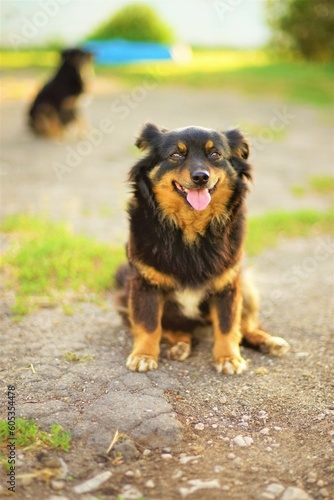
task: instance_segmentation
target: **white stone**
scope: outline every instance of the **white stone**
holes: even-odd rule
[[[76,494],[80,494],[89,492],[99,488],[99,487],[113,475],[110,471],[105,471],[100,474],[74,487],[73,490]]]
[[[205,427],[206,426],[202,423],[197,423],[195,426],[195,430],[203,430]]]
[[[281,500],[314,500],[309,496],[307,492],[306,492],[300,488],[296,487],[290,487],[286,489],[281,498]]]
[[[233,442],[239,446],[242,447],[250,446],[253,442],[253,439],[251,438],[252,437],[239,435],[234,438],[233,437]]]

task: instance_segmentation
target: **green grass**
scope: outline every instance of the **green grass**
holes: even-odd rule
[[[223,49],[211,50],[193,50],[193,58],[188,62],[177,63],[170,61],[164,61],[97,67],[97,74],[117,79],[126,86],[142,85],[151,69],[157,85],[179,85],[207,89],[231,90],[258,97],[266,96],[279,98],[288,101],[318,105],[327,105],[333,103],[334,99],[333,82],[333,66],[329,65],[306,62],[281,61],[276,59],[270,54],[262,50],[227,50]],[[14,70],[25,68],[53,68],[57,63],[59,57],[57,52],[49,50],[44,51],[28,50],[14,51],[0,50],[0,65],[3,69]]]
[[[114,271],[125,258],[125,251],[121,248],[114,248],[81,235],[75,235],[63,224],[56,224],[41,218],[37,218],[24,215],[15,215],[5,219],[0,227],[1,231],[8,234],[14,241],[10,251],[3,256],[2,268],[6,270],[8,285],[16,290],[16,303],[13,309],[14,313],[19,316],[30,311],[39,304],[47,305],[53,302],[62,304],[68,291],[74,292],[74,298],[79,299],[90,294],[100,295],[112,288]],[[66,298],[64,308],[65,314],[72,313]]]
[[[323,213],[313,210],[301,210],[294,212],[275,211],[262,215],[250,217],[248,224],[248,229],[246,241],[246,253],[251,256],[257,255],[269,247],[275,247],[283,238],[291,238],[312,236],[323,233],[334,234],[334,215],[333,211]]]
[[[97,74],[108,75],[119,78],[123,83],[133,85],[141,85],[147,76],[148,68],[155,68],[153,72],[155,80],[159,86],[169,84],[208,89],[228,90],[242,93],[256,97],[275,97],[293,102],[320,105],[330,104],[334,102],[333,80],[333,66],[310,63],[273,61],[264,51],[202,51],[198,53],[195,51],[193,59],[189,63],[177,64],[168,61],[149,64],[132,64],[128,65],[98,68]]]
[[[291,188],[292,193],[297,197],[301,197],[306,195],[311,192],[315,193],[322,196],[329,196],[334,197],[334,177],[327,175],[319,175],[312,177],[308,180],[308,185],[307,187],[296,185]]]
[[[68,451],[70,447],[71,433],[68,431],[64,431],[61,425],[57,424],[51,425],[50,432],[42,431],[32,418],[29,420],[21,418],[15,418],[15,430],[13,430],[16,439],[15,442],[15,446],[21,448],[28,449],[35,447],[45,446],[59,450]],[[7,420],[0,419],[0,447],[6,446],[8,441],[14,436],[10,433],[9,426]]]
[[[321,176],[315,176],[310,179],[310,184],[311,188],[319,194],[324,194],[333,195],[334,193],[334,177],[323,175],[319,175]]]
[[[75,235],[62,224],[53,223],[42,218],[31,217],[26,215],[17,215],[6,218],[1,226],[1,230],[12,240],[12,247],[2,257],[1,269],[7,280],[7,286],[15,290],[16,302],[12,309],[15,318],[19,319],[39,306],[52,305],[61,305],[65,314],[75,314],[68,297],[73,301],[82,300],[92,300],[92,293],[96,301],[101,300],[106,292],[113,288],[113,276],[117,267],[125,260],[125,251],[121,248],[111,248],[108,244],[98,243],[85,236]],[[257,255],[267,248],[277,245],[282,238],[306,237],[323,233],[334,233],[334,217],[333,212],[324,213],[310,210],[304,210],[296,212],[271,212],[263,215],[250,217],[246,241],[246,253],[251,256]],[[67,361],[85,361],[89,358],[82,359],[69,352]]]

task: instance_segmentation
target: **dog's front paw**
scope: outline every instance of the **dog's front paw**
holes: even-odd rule
[[[222,357],[216,361],[215,366],[218,373],[222,373],[227,375],[240,374],[247,369],[247,362],[241,357],[225,357],[227,358]]]
[[[167,358],[179,361],[183,361],[189,357],[191,351],[191,347],[189,343],[185,342],[178,342],[178,343],[174,345],[168,350],[167,354]]]
[[[133,371],[144,372],[157,369],[158,364],[156,360],[152,356],[148,355],[138,354],[140,355],[131,354],[128,358],[126,364],[126,365],[129,369]]]
[[[290,346],[283,338],[279,337],[270,336],[260,347],[262,352],[276,356],[281,356],[285,354],[290,348]]]

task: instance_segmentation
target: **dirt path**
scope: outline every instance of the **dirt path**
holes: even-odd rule
[[[1,309],[2,350],[0,375],[3,387],[15,383],[17,394],[17,415],[35,419],[43,429],[56,422],[71,430],[74,439],[69,453],[50,452],[45,455],[29,452],[18,454],[17,474],[51,468],[60,476],[50,482],[26,478],[17,479],[17,490],[21,498],[51,499],[55,494],[70,499],[108,498],[172,500],[187,497],[198,500],[281,499],[285,500],[324,499],[333,497],[334,398],[332,369],[333,347],[333,240],[320,236],[316,239],[282,242],[277,249],[268,250],[254,261],[255,273],[263,298],[263,320],[270,331],[287,339],[293,348],[283,359],[270,358],[243,347],[243,354],[249,361],[249,370],[241,376],[221,377],[212,368],[210,336],[201,337],[190,358],[183,363],[167,361],[163,350],[158,371],[145,374],[130,373],[123,365],[132,343],[111,305],[103,310],[91,304],[81,304],[72,316],[65,316],[60,309],[40,310],[16,324],[11,319],[8,296],[3,297]],[[280,208],[289,210],[302,207],[326,208],[328,202],[312,195],[297,200],[290,191],[293,185],[306,185],[310,176],[330,173],[332,160],[329,115],[322,111],[266,101],[250,101],[242,97],[191,90],[155,88],[137,103],[132,95],[127,116],[122,119],[119,107],[130,93],[99,94],[86,110],[93,127],[101,132],[101,120],[111,119],[112,133],[103,133],[101,143],[81,146],[81,153],[91,145],[91,151],[74,162],[79,143],[74,141],[58,144],[39,141],[29,136],[22,124],[24,101],[5,101],[2,106],[2,215],[22,211],[45,212],[55,219],[70,220],[74,228],[109,242],[124,242],[126,238],[125,200],[127,196],[124,180],[135,153],[131,143],[139,124],[148,118],[170,128],[193,123],[215,128],[227,128],[237,123],[253,129],[255,146],[256,185],[250,197],[250,209],[253,214]],[[76,493],[75,486],[106,471],[112,472],[97,492]],[[117,444],[109,457],[106,451],[117,429],[129,437]],[[64,359],[68,351],[93,358],[81,363],[71,363]],[[61,180],[55,169],[56,161],[68,168]],[[287,122],[282,130],[274,130],[280,123]],[[6,483],[2,480],[0,492],[5,493]],[[5,408],[1,408],[1,417],[6,418]],[[114,112],[110,112],[110,102],[114,102]],[[26,368],[32,363],[35,373]],[[96,132],[95,143],[102,137]]]

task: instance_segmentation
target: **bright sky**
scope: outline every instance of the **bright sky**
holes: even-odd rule
[[[220,45],[236,47],[256,47],[262,45],[268,40],[269,32],[265,22],[264,9],[264,0],[139,0],[153,6],[158,14],[174,29],[179,41],[200,45]],[[121,7],[132,2],[127,0],[0,0],[1,18],[1,45],[21,47],[29,44],[38,45],[50,41],[62,41],[68,44],[74,44],[78,43],[99,24],[107,19]]]

